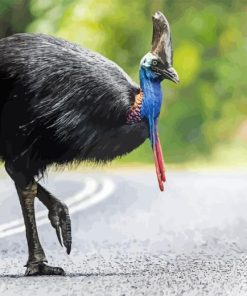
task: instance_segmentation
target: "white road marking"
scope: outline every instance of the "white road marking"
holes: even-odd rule
[[[98,184],[95,179],[91,178],[85,179],[85,184],[83,190],[79,192],[73,196],[69,198],[64,201],[69,207],[69,213],[72,214],[81,211],[94,205],[102,201],[111,195],[115,191],[115,187],[114,182],[107,178],[102,178]],[[25,227],[22,219],[19,219],[0,225],[0,238],[10,236],[15,234],[20,233],[25,231]],[[43,210],[45,211],[40,211],[36,213],[36,220],[38,226],[50,223],[47,216],[49,211]],[[98,188],[101,184],[100,190],[96,191]]]
[[[113,182],[109,179],[105,178],[104,179],[102,183],[102,187],[100,191],[95,193],[94,195],[87,199],[82,202],[81,202],[70,208],[69,213],[72,214],[80,211],[90,207],[100,202],[105,199],[112,194],[115,190],[115,186]]]
[[[83,184],[84,182],[84,186],[83,190],[78,193],[74,196],[66,200],[65,203],[69,206],[73,205],[75,202],[82,201],[82,200],[95,192],[97,188],[97,183],[94,179],[90,178],[85,178]],[[18,219],[7,223],[0,225],[0,233],[3,231],[22,225],[23,225],[23,219]],[[37,220],[47,216],[48,213],[47,210],[42,210],[44,211],[40,211],[35,214]]]

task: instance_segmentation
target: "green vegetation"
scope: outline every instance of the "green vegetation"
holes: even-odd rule
[[[206,162],[218,155],[222,162],[226,161],[219,155],[226,155],[226,160],[230,158],[242,160],[241,155],[246,154],[247,149],[247,85],[245,75],[247,69],[246,4],[243,0],[198,1],[158,0],[124,0],[28,0],[0,0],[0,32],[1,36],[20,31],[41,32],[59,36],[80,44],[97,51],[118,63],[122,67],[137,81],[140,58],[149,50],[152,29],[151,16],[158,9],[165,13],[171,25],[174,49],[174,65],[180,76],[181,83],[177,86],[169,82],[164,82],[165,103],[162,110],[159,127],[162,142],[165,152],[166,160],[171,163],[180,163],[198,160]],[[148,142],[135,152],[124,159],[124,161],[153,161]],[[228,149],[229,153],[224,153]]]

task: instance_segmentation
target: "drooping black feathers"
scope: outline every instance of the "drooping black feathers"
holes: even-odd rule
[[[44,35],[24,34],[18,34],[13,36],[0,40],[0,109],[1,113],[0,148],[0,154],[4,160],[13,161],[22,168],[24,164],[27,172],[32,176],[37,175],[45,170],[48,165],[53,163],[62,164],[76,160],[107,161],[127,153],[139,146],[147,138],[148,134],[146,123],[142,122],[134,125],[126,125],[127,114],[140,90],[122,70],[114,63],[100,55],[63,40]]]

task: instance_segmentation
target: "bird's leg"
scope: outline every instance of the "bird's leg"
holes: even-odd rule
[[[48,261],[47,260],[44,252],[40,243],[37,230],[35,218],[34,203],[34,199],[37,194],[37,186],[35,182],[27,185],[23,189],[16,184],[16,188],[18,193],[22,209],[26,230],[26,235],[28,244],[29,256],[27,264],[27,269],[25,275],[64,275],[64,271],[58,267],[52,267],[43,263]]]
[[[6,169],[8,173],[14,181],[20,201],[21,206],[26,230],[26,234],[28,246],[29,256],[26,266],[27,267],[25,275],[27,276],[42,275],[63,275],[65,274],[62,268],[56,267],[52,267],[45,264],[47,261],[45,254],[39,240],[35,219],[34,200],[37,195],[37,185],[34,180],[28,181],[20,172],[16,172],[13,167],[6,164]]]
[[[38,183],[37,184],[37,196],[42,203],[48,208],[49,212],[48,216],[50,220],[53,227],[55,228],[58,239],[61,245],[62,245],[62,241],[63,239],[63,243],[66,248],[68,254],[70,253],[71,249],[72,238],[71,235],[71,222],[67,206],[56,198],[54,196]],[[61,237],[61,233],[62,235],[62,240]]]

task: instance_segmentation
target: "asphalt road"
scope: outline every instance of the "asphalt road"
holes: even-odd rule
[[[49,178],[44,182],[45,186],[69,205],[72,220],[73,242],[71,253],[69,257],[58,243],[54,230],[49,224],[45,208],[37,201],[37,216],[40,238],[50,264],[63,267],[67,273],[67,277],[23,277],[27,255],[27,249],[19,202],[11,181],[3,175],[0,180],[0,295],[114,295],[241,295],[247,295],[247,172],[192,172],[169,172],[165,192],[160,194],[153,171],[143,171],[98,173],[94,169],[94,173],[61,173],[49,174]]]

